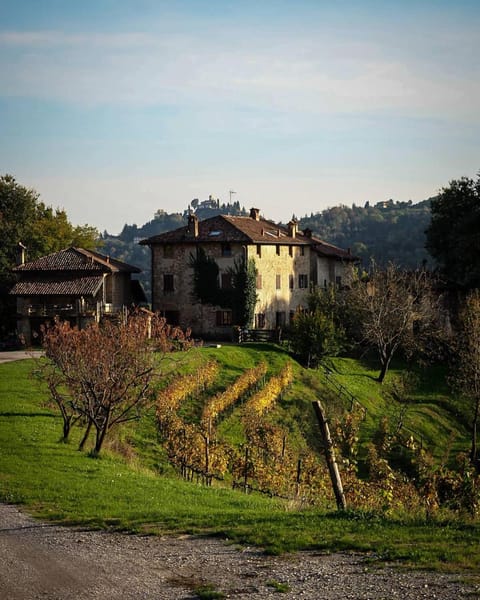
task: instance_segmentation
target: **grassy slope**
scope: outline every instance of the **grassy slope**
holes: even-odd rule
[[[45,394],[30,377],[32,361],[24,361],[0,365],[0,501],[24,504],[34,515],[66,523],[80,523],[95,527],[112,527],[133,531],[189,532],[217,534],[242,543],[258,544],[273,552],[315,548],[329,550],[342,549],[370,551],[381,558],[391,559],[400,558],[417,565],[480,570],[480,558],[477,554],[479,525],[455,523],[402,523],[393,519],[340,514],[326,510],[295,510],[278,501],[223,489],[207,489],[181,481],[171,474],[157,475],[150,469],[161,456],[152,437],[152,422],[147,417],[136,432],[135,443],[139,456],[136,468],[114,453],[95,460],[77,451],[75,444],[58,443],[61,426],[60,418],[41,405]],[[282,352],[253,346],[249,348],[228,347],[197,350],[188,357],[193,364],[212,356],[222,363],[221,377],[225,382],[261,358],[266,358],[274,371],[287,359]],[[313,375],[297,367],[297,382],[282,401],[276,418],[285,420],[287,412],[297,416],[301,422],[291,425],[294,431],[314,435],[310,401],[315,398],[319,384]],[[339,366],[346,367],[349,363],[340,360]]]
[[[362,430],[363,438],[368,437],[374,431],[381,417],[387,416],[392,424],[396,424],[402,412],[404,425],[417,441],[421,443],[439,460],[444,460],[448,452],[452,462],[457,452],[469,450],[469,437],[467,426],[469,419],[468,405],[458,399],[452,398],[445,382],[445,371],[440,366],[427,369],[413,368],[413,372],[417,379],[417,385],[408,395],[408,399],[401,403],[393,401],[386,392],[393,380],[405,372],[405,364],[393,365],[383,386],[375,380],[379,370],[372,370],[371,365],[365,364],[357,360],[338,358],[332,361],[335,378],[352,392],[366,409],[366,418]]]

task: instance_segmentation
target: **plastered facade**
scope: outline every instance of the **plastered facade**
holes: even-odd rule
[[[228,315],[225,323],[219,324],[227,310],[217,305],[202,305],[193,294],[193,269],[190,265],[190,257],[196,254],[198,244],[203,248],[207,256],[214,258],[219,268],[219,286],[222,287],[222,276],[241,258],[254,259],[258,271],[257,284],[257,301],[255,309],[255,328],[273,329],[288,325],[295,311],[306,306],[306,299],[311,284],[335,284],[335,277],[340,277],[345,266],[331,259],[319,257],[309,246],[289,244],[230,244],[230,256],[224,256],[224,243],[197,243],[193,241],[174,245],[172,249],[165,250],[165,245],[152,245],[152,293],[153,310],[162,312],[171,323],[191,328],[195,335],[221,339],[232,335],[231,325],[228,321]]]

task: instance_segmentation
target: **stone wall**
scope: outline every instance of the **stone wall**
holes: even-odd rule
[[[259,273],[257,293],[258,298],[255,310],[256,319],[255,326],[260,328],[271,329],[289,324],[292,314],[298,309],[306,306],[307,296],[312,282],[323,287],[324,281],[334,285],[336,277],[343,274],[343,267],[340,262],[320,257],[308,245],[256,244],[245,245],[232,243],[227,257],[221,243],[212,243],[201,244],[207,255],[214,258],[219,267],[219,285],[222,285],[222,274],[226,274],[236,261],[245,256],[247,260],[253,257]],[[224,339],[232,336],[231,326],[218,324],[219,312],[226,310],[219,306],[200,304],[193,294],[193,269],[190,265],[190,257],[196,255],[198,245],[192,240],[165,250],[163,245],[152,246],[153,294],[153,309],[164,314],[170,322],[178,323],[182,327],[191,327],[195,335],[210,338]],[[172,290],[165,290],[165,274],[169,278],[172,285]]]

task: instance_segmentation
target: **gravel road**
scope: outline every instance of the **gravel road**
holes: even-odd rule
[[[218,539],[185,536],[177,537],[139,536],[62,527],[33,520],[13,506],[0,504],[0,600],[177,600],[197,598],[194,591],[200,585],[209,584],[229,598],[254,600],[272,598],[324,600],[389,600],[397,598],[404,600],[436,599],[453,600],[480,598],[480,585],[466,582],[462,576],[370,567],[362,556],[342,553],[328,555],[309,552],[280,557],[267,557],[254,548],[239,549]],[[286,584],[289,591],[282,593],[275,589],[274,584]]]

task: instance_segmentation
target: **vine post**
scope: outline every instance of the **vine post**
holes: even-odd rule
[[[346,510],[347,507],[340,474],[336,460],[333,443],[331,437],[327,419],[324,409],[320,401],[312,401],[313,406],[320,428],[325,450],[327,464],[336,500],[338,510]]]

